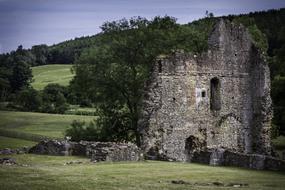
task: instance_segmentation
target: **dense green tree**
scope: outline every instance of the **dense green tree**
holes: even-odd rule
[[[17,50],[18,51],[14,51],[9,54],[4,54],[0,56],[0,81],[1,97],[1,101],[5,101],[10,94],[12,93],[16,93],[30,84],[32,77],[32,72],[30,66],[30,65],[34,60],[34,56],[28,51],[23,49],[20,45]]]
[[[272,82],[272,96],[273,100],[276,100],[272,103],[274,103],[274,116],[273,120],[274,124],[280,127],[281,133],[284,133],[285,129],[285,98],[284,100],[285,94],[285,77],[282,77],[278,76],[280,77],[275,77],[275,78]]]
[[[3,54],[1,55],[0,56],[0,101],[6,101],[7,98],[9,94],[9,92],[11,88],[9,79],[12,74],[12,70],[7,63],[7,59],[8,55],[7,54]]]
[[[32,53],[35,57],[35,61],[32,66],[44,65],[47,64],[47,59],[49,56],[49,50],[47,45],[43,44],[44,45],[36,45],[32,47],[31,51]]]
[[[35,55],[29,50],[23,48],[21,44],[20,47],[19,45],[16,51],[12,51],[10,54],[10,56],[13,60],[13,61],[17,63],[18,62],[23,62],[29,65],[30,66],[32,66],[34,63],[36,59]]]
[[[76,56],[74,50],[68,47],[64,47],[66,48],[55,49],[51,49],[49,53],[48,59],[48,63],[53,64],[57,63],[58,64],[72,64],[74,61]]]
[[[43,112],[52,113],[64,113],[68,108],[67,102],[65,96],[67,91],[65,87],[58,84],[48,84],[44,89],[42,93],[42,101],[43,99],[42,110]]]
[[[30,67],[27,63],[20,61],[19,60],[14,66],[12,71],[13,73],[11,77],[9,78],[12,92],[16,92],[29,85],[32,78],[32,73]]]
[[[28,88],[26,88],[19,92],[17,96],[17,101],[16,99],[17,104],[21,106],[21,110],[26,111],[39,111],[42,104],[42,99],[38,91],[30,87]]]
[[[82,140],[89,141],[94,141],[95,138],[98,141],[104,142],[105,141],[109,141],[110,137],[110,135],[105,133],[103,134],[101,129],[95,126],[94,122],[90,122],[89,124],[85,124],[87,123],[75,120],[72,123],[70,128],[66,130],[65,135],[72,138],[70,140],[78,142]]]
[[[7,60],[10,68],[12,68],[12,74],[9,79],[10,80],[11,90],[12,92],[16,92],[20,90],[29,85],[32,79],[32,73],[31,66],[35,60],[35,58],[31,52],[22,48],[20,45],[16,51],[11,53]]]

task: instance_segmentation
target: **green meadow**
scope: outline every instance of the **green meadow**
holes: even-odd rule
[[[11,166],[0,166],[0,182],[1,190],[10,190],[14,189],[29,190],[51,190],[112,190],[155,190],[159,189],[166,190],[181,190],[185,189],[194,190],[236,189],[253,190],[263,190],[261,189],[275,190],[284,189],[285,183],[285,173],[266,171],[260,171],[228,167],[213,167],[205,165],[185,163],[152,161],[132,162],[124,162],[112,163],[108,162],[102,163],[91,163],[88,159],[74,156],[66,157],[28,154],[30,155],[17,155],[13,156],[19,165]],[[65,162],[78,161],[83,163],[77,164],[66,165]],[[235,184],[243,184],[244,186],[237,188],[232,186]],[[181,181],[185,184],[176,184],[172,181]]]
[[[253,190],[280,190],[284,189],[285,183],[285,173],[279,172],[250,170],[241,168],[229,167],[214,167],[206,165],[174,162],[147,161],[135,162],[120,162],[114,163],[110,162],[92,163],[89,158],[70,156],[56,156],[25,154],[18,155],[0,155],[0,157],[12,157],[16,159],[17,165],[2,165],[0,168],[0,190],[7,190],[15,189],[24,190],[87,190],[153,190],[157,189],[170,190],[200,190],[237,189],[236,185],[243,184],[238,189]],[[4,137],[1,130],[18,133],[43,135],[55,138],[63,138],[65,129],[69,127],[72,120],[91,121],[97,117],[91,116],[69,115],[64,115],[40,113],[22,112],[0,111],[0,149],[7,148],[17,148],[25,146],[33,146],[36,142],[19,138]],[[275,143],[283,146],[283,136],[281,139],[277,139]],[[65,164],[74,161],[79,161],[80,163],[69,164]]]
[[[72,65],[70,64],[49,64],[51,65],[47,65],[32,67],[33,79],[32,85],[35,89],[40,90],[41,90],[47,85],[51,83],[57,83],[61,85],[67,86],[72,78],[74,77],[74,75],[71,71]]]
[[[0,111],[0,136],[1,136],[1,132],[6,131],[10,132],[21,133],[46,136],[53,138],[63,138],[65,130],[70,127],[73,120],[85,121],[87,122],[92,121],[97,118],[94,116],[67,115],[57,114],[38,113],[26,112],[2,111]]]
[[[0,136],[0,149],[9,148],[13,149],[20,148],[25,146],[30,147],[35,145],[36,143],[37,142],[26,140],[25,140],[17,138],[13,138],[2,136]]]

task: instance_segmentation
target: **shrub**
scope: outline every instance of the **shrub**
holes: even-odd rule
[[[272,124],[271,127],[271,139],[274,139],[278,137],[279,135],[279,133],[280,127],[277,125]]]
[[[62,86],[58,84],[49,84],[44,88],[42,96],[44,104],[43,102],[42,110],[43,112],[52,113],[64,113],[68,108],[68,106],[65,95],[67,94],[67,92],[66,87]]]
[[[71,141],[75,141],[77,142],[82,140],[91,141],[108,141],[108,139],[104,138],[103,134],[102,136],[102,131],[100,128],[96,127],[94,122],[89,122],[91,123],[87,124],[85,122],[74,120],[72,123],[70,128],[66,130],[65,135],[71,138]]]
[[[30,87],[23,90],[18,93],[17,99],[16,101],[18,105],[19,105],[21,110],[26,111],[38,111],[40,108],[42,104],[42,100],[40,95],[39,95],[38,91]]]

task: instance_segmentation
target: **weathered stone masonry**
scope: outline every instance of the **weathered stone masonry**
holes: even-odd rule
[[[236,25],[221,19],[216,25],[208,40],[209,50],[198,56],[186,53],[177,53],[158,60],[155,66],[144,101],[143,112],[139,124],[142,137],[142,148],[150,158],[183,161],[191,161],[194,151],[222,148],[241,153],[253,153],[269,155],[271,150],[270,141],[270,124],[272,116],[269,69],[260,52],[255,46],[246,28],[240,25]]]
[[[53,140],[48,140],[46,141],[42,141],[33,147],[29,149],[29,153],[40,154],[55,155],[66,156],[73,155],[82,156],[86,156],[90,158],[92,162],[107,161],[137,161],[141,159],[140,150],[135,144],[131,143],[125,143],[103,142],[82,141],[78,142],[61,141]]]

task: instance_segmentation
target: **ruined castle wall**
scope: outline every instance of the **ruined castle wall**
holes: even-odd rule
[[[271,104],[270,99],[269,73],[268,68],[257,52],[252,49],[253,45],[249,35],[244,27],[236,26],[224,21],[219,21],[209,40],[209,50],[199,56],[183,53],[176,53],[165,58],[157,61],[144,102],[144,107],[140,122],[140,129],[142,136],[142,147],[151,158],[157,159],[190,160],[193,151],[198,150],[218,148],[226,148],[235,151],[249,153],[258,150],[265,153],[269,150],[269,136],[267,132],[271,117],[269,113]],[[261,106],[261,99],[264,103]]]
[[[253,104],[253,115],[252,130],[253,146],[254,152],[262,154],[266,153],[270,154],[271,150],[270,141],[270,135],[271,119],[273,114],[271,105],[272,103],[270,96],[270,75],[269,68],[257,49],[253,48],[253,52],[251,57],[252,61],[251,78],[251,84]]]
[[[211,148],[223,147],[238,151],[251,152],[252,150],[251,124],[253,111],[252,112],[251,83],[251,77],[250,73],[251,69],[250,57],[252,44],[249,35],[243,27],[230,24],[231,23],[220,22],[215,29],[209,40],[209,49],[208,53],[201,56],[201,58],[198,69],[204,77],[206,81],[210,81],[214,77],[219,78],[221,85],[221,110],[213,112],[211,109],[207,109],[207,117],[213,122],[209,125],[210,129],[207,130],[208,134],[208,147]],[[203,74],[206,70],[208,73]]]

